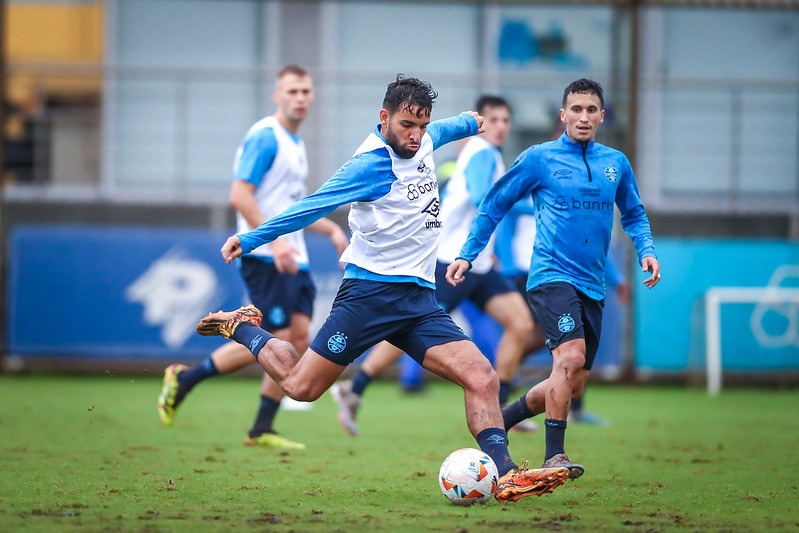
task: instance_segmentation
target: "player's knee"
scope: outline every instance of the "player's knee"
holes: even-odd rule
[[[490,362],[483,356],[475,359],[474,363],[468,366],[464,365],[465,371],[462,372],[461,380],[464,384],[464,388],[488,394],[492,396],[498,394],[499,388],[499,380]]]
[[[283,384],[284,391],[291,399],[301,402],[312,402],[318,399],[325,390],[311,382],[286,380]]]
[[[585,354],[578,350],[571,350],[560,353],[553,365],[557,368],[565,373],[575,379],[585,364]]]
[[[531,338],[534,332],[534,325],[532,320],[523,316],[513,320],[510,330],[514,336],[524,342]]]

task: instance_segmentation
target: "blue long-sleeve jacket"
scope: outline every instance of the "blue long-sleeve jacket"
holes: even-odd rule
[[[640,262],[645,257],[655,255],[650,225],[642,204],[632,168],[626,156],[621,152],[593,141],[584,144],[572,141],[565,132],[559,139],[531,147],[522,152],[508,171],[490,190],[481,204],[467,240],[461,250],[460,257],[471,262],[487,243],[497,224],[518,200],[529,194],[538,206],[534,250],[527,283],[528,291],[544,283],[561,281],[570,283],[590,297],[599,300],[605,296],[605,266],[614,218],[614,204],[620,209],[622,227],[633,242]]]

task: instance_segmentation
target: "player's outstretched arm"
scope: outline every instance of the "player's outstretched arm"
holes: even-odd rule
[[[451,285],[456,286],[465,280],[464,279],[465,274],[471,267],[470,263],[464,259],[457,259],[448,266],[445,278]]]
[[[659,283],[661,276],[659,263],[655,257],[651,256],[647,256],[642,259],[642,272],[650,272],[651,276],[642,282],[650,289]]]
[[[238,236],[230,236],[224,244],[220,251],[222,256],[226,263],[230,263],[234,259],[242,255],[242,250],[240,241]]]

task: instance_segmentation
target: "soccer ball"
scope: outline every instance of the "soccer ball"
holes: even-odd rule
[[[472,448],[462,448],[451,453],[442,463],[439,474],[439,485],[444,496],[452,503],[456,505],[467,506],[476,503],[484,503],[492,498],[497,489],[498,477],[498,470],[493,460],[481,450]]]

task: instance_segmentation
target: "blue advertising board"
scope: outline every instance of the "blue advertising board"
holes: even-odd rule
[[[656,241],[663,277],[659,285],[650,290],[640,287],[634,293],[635,366],[644,371],[679,371],[704,367],[706,354],[705,307],[705,293],[712,287],[770,287],[799,288],[799,244],[786,241],[723,240],[701,239],[662,239]],[[784,302],[765,303],[730,303],[722,306],[720,323],[722,363],[725,370],[774,371],[784,369],[799,369],[799,304]]]
[[[10,235],[7,326],[10,354],[25,357],[127,358],[134,360],[203,358],[222,343],[220,339],[199,336],[194,330],[200,317],[212,311],[236,308],[246,301],[246,292],[235,264],[225,264],[218,251],[228,236],[227,232],[185,228],[150,228],[31,225],[15,227]],[[318,305],[326,308],[314,312],[316,321],[325,317],[341,277],[335,250],[326,238],[308,232],[309,253],[319,268],[313,274],[319,289]]]

